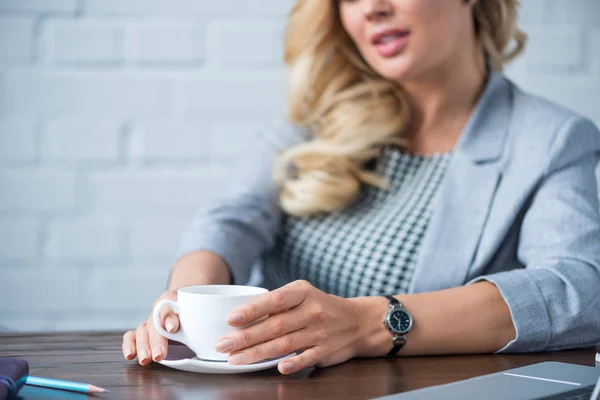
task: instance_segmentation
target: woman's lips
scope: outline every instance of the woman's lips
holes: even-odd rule
[[[399,53],[406,44],[408,40],[409,34],[407,33],[400,35],[394,35],[393,38],[388,39],[375,43],[375,47],[381,57],[390,57],[395,55]]]

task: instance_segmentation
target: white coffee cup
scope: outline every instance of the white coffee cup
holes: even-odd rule
[[[162,300],[153,308],[153,322],[158,333],[164,337],[183,343],[196,353],[199,358],[214,361],[226,361],[229,355],[217,352],[215,348],[219,338],[228,333],[237,329],[227,324],[227,318],[230,313],[242,305],[250,302],[268,291],[267,289],[249,286],[227,285],[208,285],[204,286],[192,286],[179,288],[177,302],[166,299]],[[180,320],[180,329],[174,333],[169,333],[160,324],[160,311],[166,304],[170,306],[174,313],[178,315]]]

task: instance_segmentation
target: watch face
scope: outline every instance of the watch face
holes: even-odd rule
[[[406,311],[402,309],[397,309],[390,312],[387,317],[388,324],[393,332],[400,334],[408,333],[412,326],[412,319],[410,315]]]

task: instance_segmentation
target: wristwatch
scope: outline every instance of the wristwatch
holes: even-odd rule
[[[388,329],[393,336],[393,347],[390,352],[386,356],[386,358],[393,358],[401,348],[405,345],[406,341],[405,335],[411,330],[413,323],[413,318],[403,307],[400,301],[390,295],[383,295],[389,300],[390,309],[387,313],[383,321],[384,326]]]

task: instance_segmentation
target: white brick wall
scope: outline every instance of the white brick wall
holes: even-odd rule
[[[41,168],[20,168],[4,168],[0,173],[0,187],[2,191],[0,198],[0,213],[6,213],[10,215],[14,213],[24,213],[28,214],[61,212],[74,210],[76,206],[76,185],[75,172],[65,172]]]
[[[84,12],[93,15],[124,16],[157,16],[172,15],[179,18],[189,17],[190,15],[199,16],[223,16],[240,13],[238,7],[241,0],[221,0],[215,1],[199,0],[130,0],[84,0]]]
[[[36,14],[50,12],[66,12],[73,13],[77,8],[78,0],[2,0],[0,3],[0,11],[20,11],[31,12]]]
[[[0,259],[8,262],[16,260],[29,260],[34,259],[38,255],[40,244],[40,232],[41,224],[35,217],[4,217],[0,219]]]
[[[208,125],[199,123],[193,124],[172,123],[159,122],[155,123],[138,124],[135,128],[132,135],[132,156],[141,160],[154,161],[165,161],[169,160],[174,161],[207,161],[210,155],[210,137],[206,134],[208,131]]]
[[[87,210],[129,215],[143,213],[148,215],[165,213],[169,211],[190,212],[205,199],[209,199],[218,187],[219,183],[225,175],[223,167],[206,165],[200,169],[189,167],[172,167],[150,164],[146,167],[134,170],[114,169],[103,171],[90,171],[81,187]]]
[[[1,77],[0,110],[7,114],[51,117],[64,115],[74,117],[89,115],[108,117],[137,118],[172,115],[174,84],[168,77],[130,71],[116,71],[111,68],[104,70],[85,68],[75,71],[71,68],[60,69],[52,68],[45,69],[36,66],[25,68],[8,68]]]
[[[16,161],[31,162],[35,160],[36,156],[36,132],[37,124],[35,120],[23,118],[18,119],[4,118],[0,120],[0,162]]]
[[[101,119],[90,119],[63,118],[54,120],[47,120],[43,125],[39,142],[42,161],[50,163],[71,162],[89,163],[106,162],[116,162],[120,159],[121,149],[122,123]]]
[[[581,27],[564,25],[566,26],[556,26],[550,31],[545,27],[532,27],[526,30],[529,37],[529,45],[527,57],[527,62],[530,67],[539,71],[558,72],[567,72],[584,66],[583,62],[585,55],[587,49],[583,46],[573,46],[572,43],[582,43],[584,38],[584,31]],[[555,51],[558,47],[562,51]]]
[[[34,20],[31,18],[14,16],[16,17],[0,17],[0,61],[4,62],[19,63],[27,63],[31,61],[33,57],[33,42]]]
[[[266,18],[240,18],[236,19],[220,20],[209,23],[207,29],[207,61],[218,66],[245,68],[254,67],[267,67],[277,66],[283,52],[283,44],[284,24],[280,22],[273,22]]]
[[[119,25],[109,22],[85,21],[81,20],[77,21],[68,20],[66,21],[51,21],[45,24],[43,35],[43,44],[46,48],[52,61],[58,64],[110,64],[117,63],[123,60],[123,30]]]
[[[126,247],[126,237],[123,223],[115,218],[89,218],[81,219],[61,218],[51,222],[48,229],[44,251],[44,257],[51,260],[75,260],[84,262],[88,260],[101,261],[113,261],[120,262],[125,255]]]
[[[169,266],[182,229],[198,206],[210,199],[222,184],[226,173],[260,126],[284,111],[284,71],[280,62],[285,18],[294,0],[0,0],[0,326],[16,330],[123,329],[133,326],[147,317],[152,300],[163,290]],[[525,89],[547,96],[600,122],[600,0],[523,0],[521,25],[532,36],[527,53],[506,71]]]
[[[184,22],[177,20],[159,21],[132,23],[126,27],[125,45],[128,57],[134,62],[141,64],[174,66],[179,65],[199,65],[204,57],[205,40],[203,27],[195,21]]]

